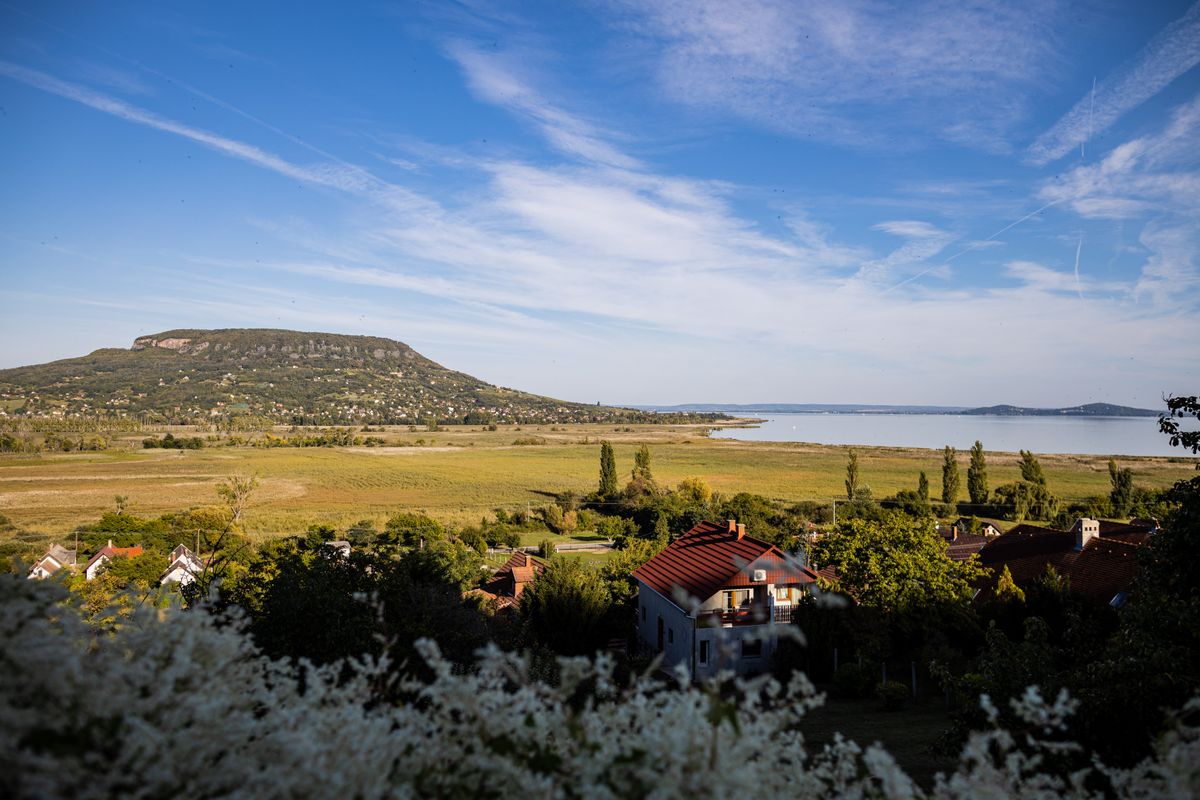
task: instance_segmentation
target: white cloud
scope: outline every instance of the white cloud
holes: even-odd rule
[[[535,124],[552,146],[565,154],[588,161],[627,169],[638,168],[640,163],[608,144],[592,124],[557,107],[531,88],[528,80],[518,77],[519,67],[512,58],[497,54],[484,53],[460,42],[448,47],[448,53],[461,67],[471,88],[481,99],[517,112]]]
[[[1057,159],[1084,143],[1092,136],[1105,130],[1127,113],[1158,93],[1176,79],[1200,63],[1200,2],[1157,35],[1134,57],[1125,63],[1076,103],[1073,108],[1029,147],[1028,156],[1033,163],[1041,165]]]
[[[649,40],[660,85],[671,98],[688,105],[731,113],[769,128],[851,144],[910,145],[931,134],[991,152],[1008,151],[1008,131],[1026,113],[1022,91],[1036,84],[1057,59],[1052,23],[1060,12],[1056,3],[1019,4],[918,2],[890,5],[860,0],[837,3],[776,0],[665,0],[654,3],[617,2],[612,5],[625,28]],[[865,107],[890,116],[886,134],[858,122]]]
[[[876,228],[904,240],[892,253],[877,257],[838,243],[832,230],[800,209],[789,212],[783,233],[768,233],[728,202],[729,186],[613,165],[610,158],[552,167],[500,159],[471,165],[480,182],[468,193],[436,200],[335,162],[301,166],[249,144],[196,129],[38,73],[0,63],[0,73],[134,123],[178,136],[287,177],[320,185],[363,199],[353,225],[322,232],[316,219],[273,225],[279,237],[290,237],[313,257],[268,262],[270,268],[322,281],[329,291],[282,292],[256,274],[259,263],[212,264],[212,270],[242,269],[240,282],[216,281],[198,297],[188,321],[220,317],[245,324],[274,320],[309,327],[315,324],[394,335],[461,369],[503,382],[571,397],[612,399],[613,375],[629,375],[629,360],[648,381],[645,400],[738,399],[785,396],[799,400],[813,385],[838,385],[838,396],[885,397],[891,402],[983,402],[982,392],[1001,379],[1060,387],[1094,379],[1096,362],[1138,358],[1148,374],[1162,373],[1179,352],[1156,342],[1200,335],[1200,323],[1162,290],[1196,270],[1174,252],[1186,243],[1163,234],[1142,243],[1159,248],[1134,304],[1128,286],[1105,286],[1093,296],[1066,298],[1062,272],[1039,265],[1008,265],[1017,285],[984,290],[955,285],[889,291],[868,276],[908,272],[942,251],[955,235],[921,219],[884,219]],[[1171,148],[1151,142],[1113,158],[1112,169],[1160,161]],[[958,379],[943,394],[929,395],[950,373]],[[498,102],[528,95],[510,83]],[[906,370],[905,389],[894,386],[895,369]],[[937,335],[936,352],[914,346]],[[1181,362],[1196,366],[1196,353],[1184,354]],[[1146,383],[1151,394],[1174,388]],[[721,382],[696,383],[710,373]],[[857,279],[847,273],[863,262]],[[524,99],[513,110],[527,113]]]
[[[1097,163],[1075,167],[1041,188],[1040,197],[1050,201],[1067,203],[1076,213],[1086,217],[1119,219],[1141,217],[1151,211],[1172,215],[1200,215],[1200,112],[1200,95],[1174,111],[1167,126],[1159,133],[1138,138],[1115,147]]]

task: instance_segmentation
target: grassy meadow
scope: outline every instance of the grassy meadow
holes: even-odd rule
[[[794,443],[744,442],[706,438],[704,426],[633,425],[506,426],[494,431],[456,426],[439,431],[391,429],[382,434],[388,446],[299,448],[209,447],[198,450],[142,450],[142,433],[116,440],[106,452],[0,456],[0,512],[18,526],[58,537],[114,508],[115,495],[127,496],[130,511],[144,516],[216,503],[215,484],[231,474],[256,475],[260,482],[245,516],[247,532],[260,539],[299,531],[316,522],[343,527],[364,518],[382,522],[395,511],[421,511],[452,525],[474,522],[498,506],[511,510],[542,505],[561,491],[590,492],[597,485],[599,441],[607,438],[616,448],[619,474],[627,475],[639,444],[650,444],[655,478],[671,486],[686,476],[703,477],[715,491],[728,494],[745,491],[783,500],[825,500],[842,496],[847,447]],[[879,498],[916,485],[919,470],[927,471],[933,496],[939,495],[941,451],[858,446],[861,479]],[[1042,455],[1041,460],[1052,490],[1066,500],[1109,492],[1107,457]],[[1194,459],[1147,457],[1123,459],[1140,486],[1163,487],[1194,472]],[[992,488],[1018,478],[1016,453],[988,453],[989,483]],[[175,435],[196,435],[197,431],[174,429]],[[960,452],[960,467],[965,473],[967,456]]]

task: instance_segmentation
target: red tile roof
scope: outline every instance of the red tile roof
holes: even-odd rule
[[[785,584],[812,583],[817,575],[771,543],[749,536],[740,537],[725,524],[702,522],[633,572],[633,577],[668,598],[672,598],[677,587],[700,601],[706,600],[722,588],[754,585],[753,570],[766,570],[766,583]]]
[[[991,537],[980,534],[962,533],[955,539],[947,541],[947,556],[955,561],[966,561],[978,553],[988,542],[995,541],[997,537]]]
[[[1115,523],[1101,522],[1101,535],[1090,538],[1082,550],[1076,550],[1076,537],[1074,532],[1029,525],[1019,525],[1006,534],[988,543],[979,553],[980,563],[997,574],[1006,566],[1017,584],[1037,581],[1049,566],[1068,579],[1071,590],[1095,601],[1109,603],[1117,593],[1130,591],[1137,568],[1136,555],[1139,547],[1151,534],[1142,527]]]
[[[110,559],[117,558],[132,558],[143,554],[143,547],[140,545],[129,547],[114,547],[110,545],[106,545],[94,554],[88,562],[84,570],[89,569],[102,557],[106,557]]]
[[[528,583],[545,570],[545,563],[523,551],[516,551],[504,565],[497,570],[480,588],[487,595],[497,597],[513,597],[516,593],[516,583]]]

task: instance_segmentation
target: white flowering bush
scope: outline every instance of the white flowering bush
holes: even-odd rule
[[[205,613],[146,609],[105,634],[81,621],[61,586],[0,575],[0,795],[17,798],[287,797],[292,798],[485,797],[690,798],[745,796],[910,798],[921,792],[881,747],[862,748],[842,739],[816,753],[807,749],[798,724],[819,699],[803,675],[784,686],[769,677],[739,681],[734,695],[691,685],[680,675],[674,684],[641,677],[627,686],[614,683],[614,663],[604,656],[564,660],[556,687],[534,680],[527,659],[489,648],[471,673],[456,672],[428,641],[420,647],[433,672],[432,681],[395,684],[387,662],[370,660],[321,668],[273,661],[259,654],[237,624]],[[939,798],[1104,796],[1135,798],[1194,796],[1200,788],[1200,731],[1183,726],[1162,741],[1155,757],[1128,771],[1091,763],[1067,775],[1044,770],[1069,746],[1053,737],[1072,707],[1066,696],[1047,704],[1033,689],[1016,708],[1029,727],[1024,736],[996,729],[972,735],[955,772],[939,779],[931,794]]]

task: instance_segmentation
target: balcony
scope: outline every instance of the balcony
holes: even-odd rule
[[[787,624],[792,621],[793,605],[774,605],[769,608],[758,606],[754,606],[733,610],[713,610],[709,615],[713,623],[723,626],[730,625],[734,626],[757,625],[767,624],[769,619],[776,624]]]

